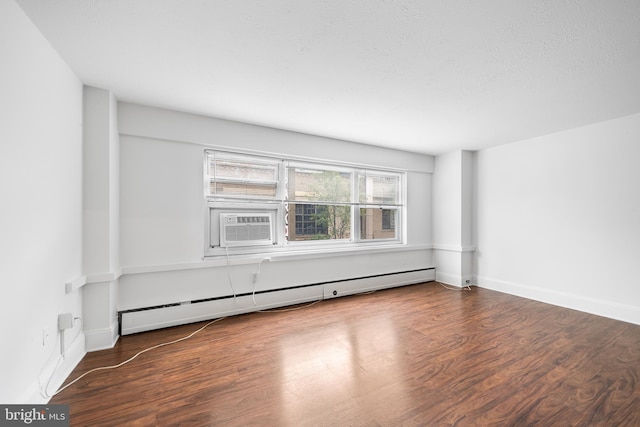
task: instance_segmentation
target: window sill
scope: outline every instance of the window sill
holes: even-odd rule
[[[290,250],[283,252],[268,252],[257,254],[242,254],[230,255],[228,260],[226,255],[205,256],[201,262],[196,262],[143,266],[131,266],[122,268],[122,274],[138,274],[182,270],[222,267],[228,264],[237,265],[254,264],[267,259],[271,262],[291,261],[309,259],[338,257],[346,255],[364,255],[378,253],[390,253],[433,249],[433,245],[429,244],[421,245],[378,245],[351,247],[311,249],[305,248]]]

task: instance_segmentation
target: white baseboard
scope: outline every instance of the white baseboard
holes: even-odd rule
[[[344,281],[323,285],[323,298],[326,299],[344,296],[371,291],[403,286],[418,283],[436,280],[435,270],[429,270],[427,271],[420,271],[401,273],[388,276],[383,276]]]
[[[33,382],[32,386],[25,396],[20,398],[19,403],[44,404],[48,403],[55,392],[59,389],[86,354],[84,337],[82,332],[71,344],[66,350],[65,357],[58,356],[49,361],[43,368],[38,378]]]
[[[436,274],[435,280],[441,283],[454,286],[460,287],[463,280],[461,275],[459,275],[442,272],[438,270]]]
[[[626,322],[640,325],[640,307],[622,304],[614,302],[586,297],[569,293],[544,289],[527,285],[480,276],[477,279],[477,286],[546,303],[576,310],[609,318]]]
[[[123,312],[121,318],[121,333],[124,335],[162,328],[262,310],[352,294],[435,280],[435,269],[423,270],[347,280],[337,282],[307,286],[233,298],[229,298],[135,311]]]
[[[135,311],[123,312],[121,318],[121,334],[125,335],[174,326],[236,315],[261,310],[265,310],[286,305],[293,305],[321,299],[322,295],[320,290],[309,287],[255,295],[255,302],[251,295],[178,305]]]
[[[118,323],[116,319],[108,328],[96,330],[85,331],[85,348],[87,352],[109,349],[114,347],[119,337],[118,330]]]

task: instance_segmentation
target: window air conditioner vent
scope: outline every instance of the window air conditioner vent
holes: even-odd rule
[[[248,246],[265,245],[273,245],[272,213],[267,212],[245,212],[241,213],[220,213],[220,247]]]

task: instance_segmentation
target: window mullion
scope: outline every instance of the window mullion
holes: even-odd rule
[[[352,181],[351,200],[353,205],[352,210],[352,222],[353,226],[352,237],[352,241],[356,243],[360,242],[360,231],[361,227],[360,208],[360,197],[359,190],[360,174],[361,172],[356,170],[352,174]]]

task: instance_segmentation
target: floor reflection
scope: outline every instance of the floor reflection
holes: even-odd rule
[[[402,371],[402,349],[397,346],[398,332],[389,318],[370,318],[366,320],[331,324],[311,330],[294,333],[283,338],[280,344],[280,356],[282,419],[292,425],[318,418],[328,422],[323,416],[339,417],[341,412],[348,411],[349,418],[374,419],[382,415],[377,413],[385,409],[379,400],[392,394],[394,399],[403,398],[404,390],[395,384]]]

